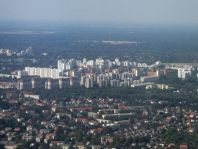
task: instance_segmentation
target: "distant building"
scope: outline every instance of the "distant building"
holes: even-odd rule
[[[109,136],[102,136],[101,139],[101,144],[107,145],[105,144],[109,143],[109,144],[113,143],[114,139],[113,141],[113,137]]]
[[[33,94],[29,93],[24,93],[24,97],[26,98],[30,98],[39,100],[40,98],[40,96],[38,95]]]
[[[186,79],[186,78],[191,76],[191,72],[192,73],[190,68],[178,68],[178,78],[185,79]]]
[[[33,88],[32,87],[31,82],[31,78],[27,77],[24,78],[19,80],[18,83],[18,90],[29,89]]]
[[[93,78],[91,77],[86,77],[85,82],[85,87],[88,88],[92,88],[93,86]]]
[[[110,80],[110,83],[111,87],[119,87],[119,85],[120,81],[115,79],[114,80]]]
[[[80,85],[80,78],[75,77],[71,77],[70,80],[70,87],[79,87]]]
[[[145,82],[154,82],[158,80],[160,78],[157,76],[143,76],[145,77],[141,77],[140,80],[142,83]]]
[[[27,72],[27,75],[30,76],[38,76],[42,78],[47,78],[58,79],[60,76],[59,70],[54,68],[44,68],[36,67],[38,68],[34,67],[25,67],[25,72]]]

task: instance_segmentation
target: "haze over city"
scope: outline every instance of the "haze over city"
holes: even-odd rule
[[[123,0],[125,1],[117,0],[85,0],[81,1],[77,0],[57,0],[59,1],[51,0],[19,0],[15,1],[11,0],[0,0],[0,21],[34,21],[67,22],[92,23],[131,23],[162,24],[193,25],[198,24],[198,16],[197,18],[198,10],[197,8],[198,2],[197,0],[188,0],[190,1],[182,0]]]

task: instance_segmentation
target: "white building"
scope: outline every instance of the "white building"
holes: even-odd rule
[[[85,87],[88,88],[92,88],[93,86],[93,78],[91,77],[86,77],[85,83]]]
[[[178,78],[185,79],[190,76],[191,76],[191,72],[192,73],[190,68],[178,68]]]
[[[120,60],[117,58],[115,58],[115,64],[118,66],[122,65],[121,64]]]
[[[42,78],[47,78],[58,79],[60,76],[59,70],[57,69],[52,68],[48,68],[32,67],[25,67],[25,72],[27,72],[27,75],[30,76],[38,76]]]
[[[154,82],[158,80],[160,78],[157,76],[143,76],[145,77],[141,77],[140,80],[142,83],[149,82]]]
[[[72,68],[73,61],[71,60],[72,61],[68,61],[65,59],[60,59],[62,60],[58,60],[58,70],[61,72],[65,71],[63,70],[68,70]]]

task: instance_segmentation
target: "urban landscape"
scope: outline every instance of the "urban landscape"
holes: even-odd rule
[[[57,60],[57,67],[33,67],[25,66],[21,69],[12,71],[12,73],[2,73],[0,85],[2,95],[0,116],[1,124],[1,144],[8,148],[24,148],[28,147],[33,148],[90,148],[94,149],[105,148],[176,148],[193,148],[198,144],[189,142],[188,138],[197,139],[198,123],[197,103],[196,99],[186,100],[195,94],[194,98],[197,98],[198,87],[190,91],[184,87],[184,83],[192,83],[192,80],[198,82],[198,68],[196,63],[164,63],[157,61],[151,65],[130,60],[110,59],[99,58],[89,59],[84,58],[80,60],[72,59],[63,59]],[[125,94],[132,92],[138,94],[127,99],[127,97],[118,97],[120,89]],[[14,57],[23,57],[28,55],[33,58],[32,48],[28,48],[25,55],[14,54]],[[10,56],[8,49],[2,49],[2,55],[8,57]],[[69,95],[70,97],[64,96],[69,94],[68,92],[76,92],[78,90],[81,95],[75,94]],[[100,95],[97,91],[109,90],[105,93]],[[83,96],[83,92],[93,92],[92,94]],[[48,94],[55,91],[52,97]]]

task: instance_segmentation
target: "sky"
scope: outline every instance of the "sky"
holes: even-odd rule
[[[130,23],[167,24],[198,24],[198,0],[0,0],[0,21],[40,21],[63,22],[78,22],[111,23],[111,22],[118,23]]]

